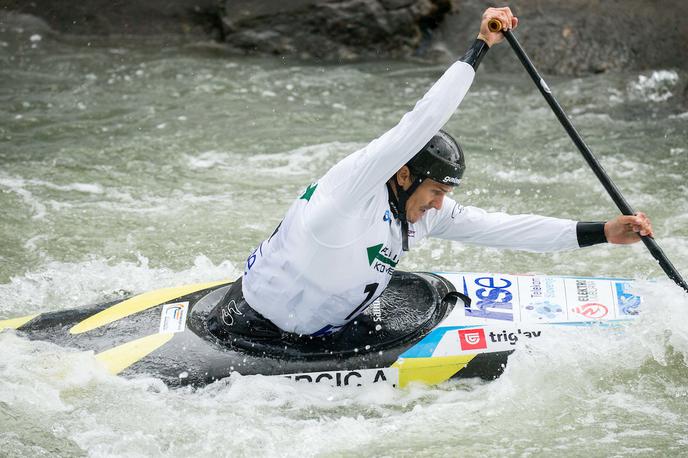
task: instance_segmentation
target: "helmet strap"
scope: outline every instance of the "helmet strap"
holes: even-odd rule
[[[401,186],[395,174],[394,178],[396,187],[396,196],[388,181],[387,183],[390,208],[395,218],[399,219],[401,223],[402,241],[402,251],[409,251],[408,236],[408,222],[406,214],[406,204],[410,196],[415,192],[422,182],[424,178],[416,178],[408,189],[406,190]]]

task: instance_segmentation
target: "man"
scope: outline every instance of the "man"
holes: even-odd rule
[[[478,38],[461,60],[452,65],[415,106],[395,127],[337,164],[315,183],[311,184],[291,206],[282,222],[271,236],[260,244],[247,260],[244,275],[229,291],[223,307],[219,307],[209,316],[208,329],[221,339],[235,333],[258,337],[277,337],[283,332],[301,335],[320,336],[337,332],[349,323],[383,292],[404,252],[428,236],[497,247],[538,251],[551,251],[577,248],[607,241],[614,243],[631,243],[640,239],[637,234],[652,235],[651,225],[645,215],[621,216],[605,223],[584,223],[532,215],[509,215],[502,213],[489,213],[477,208],[460,205],[446,195],[461,182],[465,167],[464,155],[456,141],[441,129],[457,108],[470,86],[481,59],[489,48],[503,39],[502,33],[491,33],[486,25],[490,19],[497,18],[510,29],[519,23],[508,8],[489,8],[484,13]]]

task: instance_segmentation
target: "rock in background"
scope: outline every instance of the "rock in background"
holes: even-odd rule
[[[224,41],[234,49],[248,53],[265,53],[311,59],[335,61],[376,58],[405,57],[420,53],[432,42],[432,30],[438,28],[452,8],[451,0],[296,0],[281,2],[270,0],[227,0],[223,11]]]
[[[336,62],[364,59],[417,58],[435,62],[449,62],[459,57],[476,35],[481,12],[492,3],[484,0],[115,0],[60,1],[54,0],[0,0],[0,24],[4,13],[29,14],[41,18],[58,33],[95,35],[130,35],[175,34],[197,40],[217,40],[232,52],[251,55],[276,55],[289,58]],[[522,20],[517,36],[543,73],[572,75],[619,70],[658,68],[688,68],[688,1],[682,0],[514,0],[506,2]],[[520,66],[506,44],[490,52],[484,65],[509,70]]]
[[[220,25],[218,0],[0,0],[0,23],[2,23],[2,13],[32,15],[41,18],[56,32],[65,34],[106,36],[111,35],[146,35],[169,34],[187,36],[196,38],[212,36],[215,30],[219,30]]]
[[[551,74],[575,75],[627,69],[688,68],[688,0],[568,0],[564,2],[552,0],[514,0],[506,2],[522,20],[517,32],[518,38],[539,70]],[[474,35],[475,24],[481,13],[492,2],[471,0],[456,0],[458,14],[448,16],[439,29],[441,35],[436,42],[452,50],[462,50]],[[507,44],[494,50],[488,61],[501,67],[516,68],[520,65],[513,56],[504,56],[512,53]]]

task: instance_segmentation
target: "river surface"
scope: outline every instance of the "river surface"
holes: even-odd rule
[[[32,22],[16,18],[0,26],[0,319],[92,303],[123,293],[239,276],[248,253],[276,227],[293,198],[337,161],[393,126],[446,67],[408,62],[375,62],[341,65],[308,64],[285,60],[230,57],[209,44],[186,44],[152,38],[90,39],[59,36]],[[234,376],[202,389],[169,390],[156,378],[126,379],[108,375],[91,355],[25,339],[13,332],[0,332],[0,455],[5,456],[485,456],[645,456],[688,455],[688,298],[666,278],[641,244],[631,247],[598,246],[573,252],[546,254],[501,251],[429,239],[398,265],[403,270],[481,271],[638,278],[645,300],[640,318],[624,332],[593,328],[538,341],[513,354],[503,376],[495,381],[451,381],[436,387],[413,386],[399,390],[384,386],[342,389],[298,384],[282,379]],[[618,212],[525,74],[492,73],[486,62],[459,110],[446,127],[464,145],[468,167],[463,185],[452,194],[461,203],[514,213],[536,213],[582,220],[604,220]],[[688,109],[679,101],[688,73],[661,68],[650,71],[549,80],[550,86],[631,204],[652,216],[658,240],[679,270],[688,276]]]

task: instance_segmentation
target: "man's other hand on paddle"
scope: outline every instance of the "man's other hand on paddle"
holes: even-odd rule
[[[608,242],[615,244],[629,244],[638,242],[641,236],[647,236],[654,237],[651,221],[644,213],[639,212],[632,216],[621,215],[605,223],[604,231]]]
[[[488,8],[483,14],[479,33],[477,38],[486,42],[490,47],[502,41],[504,37],[501,31],[497,32],[490,32],[488,25],[489,21],[493,19],[498,19],[503,26],[503,30],[510,30],[517,27],[518,23],[518,18],[514,16],[509,7],[503,7],[499,8]]]

